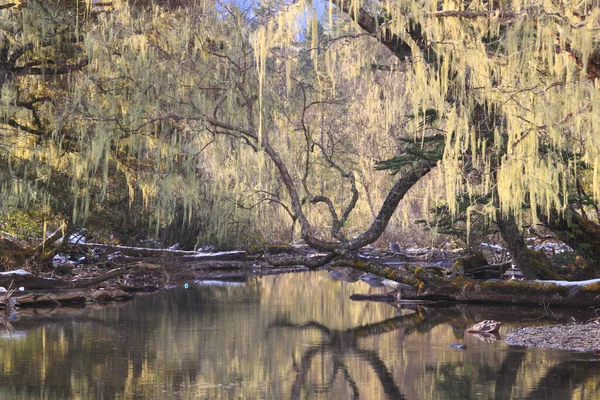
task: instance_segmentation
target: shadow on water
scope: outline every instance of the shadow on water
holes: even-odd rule
[[[139,296],[133,302],[81,309],[70,308],[21,310],[18,320],[11,321],[12,332],[0,337],[0,398],[40,399],[95,398],[306,399],[516,399],[594,399],[600,397],[600,363],[593,355],[538,349],[512,348],[501,342],[486,343],[464,333],[467,327],[483,319],[495,319],[503,322],[502,335],[519,326],[581,320],[591,317],[586,311],[511,307],[472,306],[462,305],[447,307],[416,306],[396,308],[386,304],[349,301],[348,297],[355,292],[379,292],[363,283],[348,283],[331,280],[325,272],[273,276],[252,280],[243,285],[193,286],[189,290],[177,289]]]

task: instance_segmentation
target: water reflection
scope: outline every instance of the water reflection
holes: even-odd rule
[[[345,383],[350,391],[353,399],[358,399],[360,395],[360,390],[355,380],[349,372],[350,368],[345,360],[349,358],[354,362],[364,363],[373,370],[386,396],[393,399],[405,399],[387,367],[377,352],[360,348],[359,339],[370,336],[388,332],[398,329],[406,319],[406,317],[396,317],[382,322],[345,330],[332,330],[319,322],[313,321],[303,324],[293,324],[286,319],[275,321],[270,328],[285,328],[297,330],[318,330],[322,336],[321,342],[308,348],[302,356],[299,365],[295,368],[296,378],[291,390],[291,399],[297,399],[310,397],[318,391],[303,393],[303,388],[312,387],[319,388],[318,393],[323,394],[331,394],[332,399],[336,393],[336,382],[338,378],[343,379],[342,385]],[[310,382],[310,369],[317,355],[323,359],[328,357],[329,369],[331,369],[330,377],[323,382]]]
[[[139,296],[132,302],[88,309],[22,310],[17,321],[11,321],[13,330],[0,337],[0,398],[45,399],[87,398],[98,399],[198,398],[203,399],[467,399],[471,398],[486,399],[594,399],[600,397],[600,363],[592,356],[557,351],[510,348],[502,343],[485,343],[463,332],[467,327],[485,318],[503,321],[502,335],[519,325],[536,324],[569,318],[571,314],[546,314],[545,309],[471,306],[394,308],[390,305],[347,300],[352,293],[381,292],[360,282],[351,284],[332,280],[324,273],[303,273],[258,278],[239,286],[205,285]],[[446,347],[450,344],[465,344],[466,350]]]

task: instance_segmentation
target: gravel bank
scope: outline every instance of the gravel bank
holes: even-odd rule
[[[600,348],[600,324],[592,321],[592,323],[559,325],[521,328],[507,335],[504,340],[508,345],[546,348],[550,348],[573,351],[586,352],[591,352]]]

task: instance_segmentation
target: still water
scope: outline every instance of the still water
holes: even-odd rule
[[[505,334],[518,326],[545,323],[562,315],[544,309],[478,306],[399,308],[372,302],[354,302],[348,299],[351,294],[382,292],[361,282],[349,283],[332,280],[324,271],[264,277],[233,286],[199,285],[138,296],[131,302],[81,310],[67,308],[30,310],[23,309],[10,332],[0,327],[0,399],[374,399],[600,399],[600,361],[591,355],[549,350],[511,348],[502,342],[487,343],[464,333],[464,329],[479,320],[492,318],[505,322],[500,333]],[[466,350],[447,346],[464,343]]]

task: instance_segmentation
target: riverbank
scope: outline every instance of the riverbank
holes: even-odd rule
[[[116,260],[106,263],[69,265],[69,269],[62,274],[38,272],[34,274],[23,269],[19,269],[0,273],[0,308],[11,308],[15,305],[22,306],[49,305],[131,300],[134,293],[149,292],[166,288],[189,285],[207,280],[236,281],[244,281],[251,277],[305,271],[309,268],[299,265],[284,267],[275,267],[263,261],[213,260],[182,260],[177,260],[161,257],[142,261]],[[218,254],[214,257],[228,258],[230,254]]]
[[[252,277],[308,270],[312,259],[324,256],[304,246],[284,244],[271,245],[235,251],[218,252],[208,251],[186,251],[173,248],[148,248],[90,243],[67,243],[61,253],[54,256],[51,263],[30,266],[0,273],[0,306],[6,307],[15,302],[21,305],[71,303],[80,303],[130,299],[133,293],[152,291],[164,288],[184,285],[206,280],[244,281]],[[449,257],[448,253],[427,249],[417,249],[400,254],[366,249],[365,256],[378,258],[390,263],[425,262],[432,259]],[[356,279],[365,273],[359,272]]]
[[[600,347],[600,324],[597,320],[584,323],[578,323],[559,325],[528,327],[521,328],[507,335],[504,340],[508,344],[514,346],[519,346],[556,349],[581,352],[592,352],[599,351]]]
[[[95,243],[70,243],[63,244],[62,252],[56,254],[50,262],[34,264],[25,269],[0,272],[0,285],[15,294],[3,294],[5,301],[0,298],[0,305],[15,300],[19,304],[44,302],[52,303],[109,301],[129,299],[131,293],[192,284],[204,280],[244,281],[252,277],[302,271],[319,267],[333,268],[331,276],[337,279],[350,281],[363,280],[371,286],[400,286],[396,282],[408,279],[411,284],[403,284],[402,299],[437,301],[494,301],[504,303],[528,303],[555,302],[557,293],[563,305],[594,304],[595,288],[579,290],[582,282],[566,284],[549,282],[550,287],[534,282],[503,282],[498,279],[508,263],[478,265],[487,262],[482,255],[457,258],[462,252],[433,249],[393,249],[396,251],[381,251],[371,247],[364,248],[353,259],[327,264],[328,255],[316,252],[305,245],[278,244],[235,251],[215,252],[206,249],[187,251],[174,248],[147,248]],[[497,279],[489,281],[466,279],[475,278],[482,268],[493,268],[485,271]],[[451,273],[455,276],[459,263],[465,278],[449,280],[445,278]],[[598,282],[583,282],[590,285]],[[395,301],[397,295],[388,300]]]

